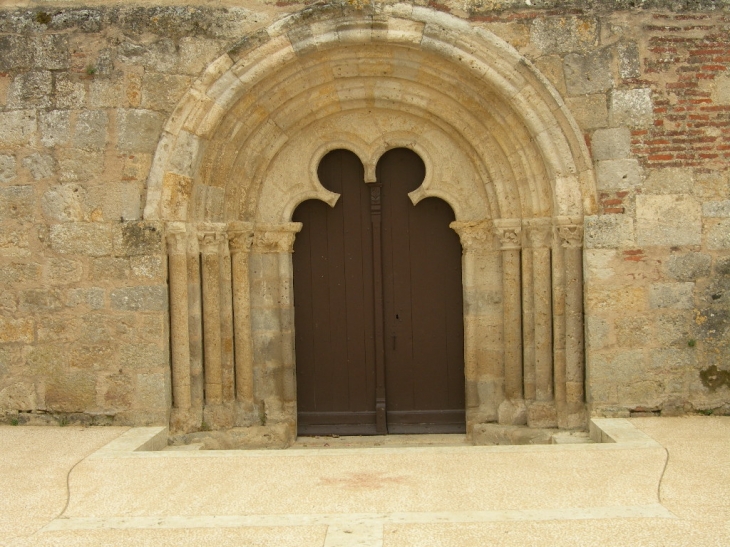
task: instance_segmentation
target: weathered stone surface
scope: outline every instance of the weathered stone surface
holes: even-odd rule
[[[114,238],[114,246],[115,254],[123,256],[150,255],[161,255],[166,253],[164,246],[162,228],[160,223],[139,221],[140,222],[130,222],[118,223],[115,225]]]
[[[83,305],[93,310],[103,309],[104,305],[105,294],[104,289],[96,287],[92,287],[88,288],[80,288],[72,289],[67,292],[66,302],[68,306],[73,307]]]
[[[589,348],[596,350],[601,349],[607,346],[611,343],[610,334],[611,332],[609,324],[604,318],[593,316],[588,316],[586,319],[586,342]]]
[[[547,444],[551,444],[551,437],[554,431],[524,427],[490,424],[479,424],[474,427],[472,434],[472,441],[474,445],[524,445]]]
[[[598,161],[596,165],[596,184],[598,189],[603,190],[614,190],[629,189],[637,186],[641,183],[642,175],[641,169],[637,160],[633,159],[619,159],[617,160],[610,160]]]
[[[33,37],[32,41],[34,66],[39,69],[58,70],[69,68],[70,60],[68,40],[68,36],[63,34],[52,34]]]
[[[584,55],[572,54],[565,56],[564,66],[565,78],[568,95],[574,96],[579,95],[585,95],[603,92],[611,89],[613,82],[612,74],[610,69],[611,55],[610,50],[603,50]]]
[[[640,195],[636,197],[636,208],[637,222],[636,229],[638,245],[692,245],[701,243],[702,232],[701,217],[701,206],[697,201],[690,197],[683,195],[664,195],[660,196]]]
[[[664,169],[653,169],[648,171],[644,185],[644,189],[645,193],[658,194],[691,194],[695,183],[693,170],[686,168],[666,168]]]
[[[16,319],[8,317],[0,316],[0,343],[13,343],[15,342],[30,343],[34,342],[35,330],[35,322],[31,319]]]
[[[134,256],[130,257],[130,264],[133,276],[140,279],[166,281],[167,267],[166,261],[162,255],[157,256]]]
[[[86,204],[86,191],[84,187],[78,184],[63,184],[61,185],[52,187],[41,197],[41,207],[45,218],[52,222],[80,222],[88,219],[88,212]]]
[[[608,108],[606,95],[602,93],[587,96],[569,97],[566,98],[566,104],[580,127],[584,130],[589,130],[608,126]]]
[[[54,158],[50,155],[44,155],[39,153],[35,153],[23,159],[23,166],[30,171],[30,173],[34,180],[39,180],[53,176],[56,166]]]
[[[153,369],[162,367],[168,364],[165,347],[158,344],[126,344],[121,346],[119,350],[119,365],[125,368],[142,369]]]
[[[610,95],[609,112],[609,117],[611,126],[645,127],[653,124],[654,119],[651,89],[645,88],[640,89],[622,90],[613,90]]]
[[[151,373],[143,374],[141,373],[136,375],[136,388],[134,392],[137,406],[144,409],[165,411],[170,408],[170,389],[169,374],[161,373]],[[161,368],[168,364],[164,362],[157,366]]]
[[[730,200],[726,200],[724,201],[718,201],[706,202],[702,204],[702,212],[703,216],[708,217],[717,217],[726,218],[730,217]]]
[[[38,322],[37,329],[38,343],[43,344],[57,342],[74,342],[78,336],[78,329],[82,321],[77,317],[65,315],[61,315],[43,314]]]
[[[129,278],[130,274],[130,267],[128,258],[106,257],[102,257],[91,260],[89,275],[92,280],[97,281],[102,281],[125,280]]]
[[[118,107],[124,104],[124,98],[125,94],[124,85],[124,81],[119,73],[107,78],[102,77],[94,79],[89,86],[88,99],[90,107],[97,109]]]
[[[0,157],[0,183],[6,183],[10,182],[17,176],[16,167],[16,161],[15,156],[2,154]]]
[[[85,83],[80,78],[80,76],[66,73],[59,73],[55,78],[55,95],[56,107],[62,109],[76,109],[84,107],[87,94]]]
[[[591,138],[591,149],[594,160],[612,160],[628,158],[630,154],[631,142],[631,133],[629,129],[624,127],[619,128],[601,129],[595,131]]]
[[[52,76],[50,71],[34,71],[33,72],[21,73],[15,77],[9,89],[7,100],[8,105],[14,108],[26,108],[30,107],[45,108],[51,106],[52,88]]]
[[[66,284],[80,281],[83,275],[83,269],[82,265],[79,261],[57,258],[53,258],[48,261],[47,268],[47,275],[49,280],[55,284]]]
[[[113,290],[110,295],[112,307],[114,309],[128,311],[162,311],[166,310],[167,302],[167,288],[164,286],[143,286],[137,287],[122,288]]]
[[[83,412],[94,407],[96,396],[96,380],[95,373],[91,371],[70,371],[63,375],[58,375],[49,380],[46,386],[45,402],[48,409],[55,412]]]
[[[709,250],[719,250],[730,249],[730,219],[708,221],[705,226],[705,239],[706,245]]]
[[[40,313],[58,310],[63,307],[60,292],[54,289],[28,289],[20,292],[20,303],[19,307],[20,311],[25,312]]]
[[[629,79],[641,77],[641,65],[639,48],[637,42],[620,42],[617,48],[618,52],[619,70],[619,76],[624,79]]]
[[[629,348],[642,347],[651,334],[651,325],[646,315],[622,315],[616,319],[614,327],[615,331],[615,337],[617,345],[624,348]]]
[[[5,72],[13,70],[20,70],[30,68],[32,61],[32,51],[28,44],[28,40],[26,36],[10,35],[0,36],[0,71]]]
[[[631,310],[638,311],[643,311],[646,307],[646,294],[643,287],[626,287],[624,288],[601,291],[595,290],[588,295],[585,302],[586,310],[593,312],[611,311],[624,312]]]
[[[171,112],[174,107],[190,86],[191,80],[188,76],[180,76],[165,74],[145,73],[142,82],[142,86],[141,107],[146,109]]]
[[[51,247],[55,252],[78,254],[93,256],[102,256],[111,254],[112,248],[112,239],[111,226],[104,224],[77,222],[70,222],[63,224],[55,224],[50,226],[50,239]]]
[[[98,176],[104,171],[105,165],[105,159],[102,153],[93,151],[81,150],[71,148],[67,149],[62,149],[57,155],[59,167],[60,182],[81,182],[90,180]]]
[[[41,143],[46,147],[62,146],[68,144],[70,137],[70,111],[66,110],[53,110],[40,113],[39,125],[41,136]]]
[[[550,17],[534,19],[530,31],[530,39],[532,44],[545,53],[566,53],[576,51],[583,51],[595,46],[598,41],[598,25],[594,18],[572,16],[570,17]]]
[[[21,411],[30,411],[38,408],[38,402],[35,387],[32,383],[26,382],[18,382],[0,390],[0,408]]]
[[[33,188],[30,186],[9,186],[11,187],[0,188],[0,221],[12,220],[21,221],[31,221],[34,219]]]
[[[0,147],[22,146],[30,143],[36,132],[36,115],[34,110],[17,110],[6,112],[0,112]]]
[[[28,229],[5,229],[0,231],[0,256],[13,257],[30,257],[30,253],[29,246],[30,234]]]
[[[690,252],[681,254],[672,254],[666,262],[664,269],[667,274],[678,281],[694,281],[700,278],[710,275],[710,268],[712,260],[710,255],[704,253]]]
[[[34,263],[12,263],[8,264],[0,265],[0,285],[7,285],[13,283],[18,283],[33,282],[39,279],[41,270],[38,264]]]
[[[106,143],[107,134],[108,116],[106,112],[102,110],[91,110],[79,113],[76,122],[73,139],[73,144],[76,148],[90,150],[99,150],[103,149]]]
[[[152,152],[159,138],[164,121],[164,117],[159,113],[148,110],[140,110],[122,109],[117,111],[118,135],[118,140],[117,147],[121,150],[128,152]]]
[[[585,231],[584,235],[585,247],[589,249],[604,249],[626,247],[634,245],[635,241],[634,222],[631,217],[622,215],[607,215],[603,216],[591,216],[585,217]]]
[[[651,308],[691,309],[693,306],[693,293],[695,285],[693,282],[682,282],[680,283],[656,283],[651,285],[649,291],[649,304]]]

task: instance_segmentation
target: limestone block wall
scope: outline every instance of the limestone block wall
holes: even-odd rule
[[[174,228],[142,218],[153,155],[175,106],[211,62],[235,45],[283,16],[304,9],[304,4],[248,1],[195,6],[116,3],[93,0],[84,3],[7,0],[0,9],[0,416],[7,420],[77,419],[135,424],[168,423],[175,392],[195,405],[196,382],[202,382],[202,332],[188,331],[190,377],[170,375],[176,359],[169,342],[182,292],[188,288],[189,312],[195,315],[194,287],[206,286],[194,259],[208,242],[187,236],[185,254],[175,250]],[[567,244],[553,261],[553,278],[566,267],[555,268],[555,259],[584,264],[584,287],[564,279],[566,303],[582,299],[585,316],[586,378],[573,388],[584,388],[590,412],[605,415],[730,411],[730,13],[727,1],[645,2],[640,10],[623,1],[479,2],[447,1],[430,5],[502,38],[535,66],[555,87],[589,145],[596,177],[598,212],[585,218],[583,252]],[[248,263],[256,308],[266,309],[266,274],[283,267],[275,254],[253,252]],[[546,283],[545,275],[526,275],[545,245],[533,243],[517,257],[504,250],[501,265],[521,271],[520,283]],[[522,330],[522,349],[536,365],[511,380],[527,392],[540,383],[540,352],[555,350],[525,343],[524,333],[538,333],[539,324]],[[247,352],[265,368],[267,343],[264,323],[251,326],[251,347],[234,348],[222,370],[238,371],[236,357]],[[258,384],[264,393],[287,378],[279,373],[234,385],[244,400]],[[531,291],[524,286],[483,287],[497,298],[549,293],[549,284]],[[522,301],[522,325],[537,318],[546,301]],[[187,285],[168,284],[168,271],[187,267]],[[237,253],[229,238],[230,277],[236,280]],[[567,339],[577,341],[576,320],[564,319]],[[515,336],[510,349],[493,347],[506,360],[520,340]],[[232,295],[231,331],[236,330],[236,294]]]

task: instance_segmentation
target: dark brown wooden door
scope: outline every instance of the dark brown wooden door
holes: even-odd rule
[[[295,319],[295,342],[297,377],[298,428],[300,434],[375,434],[375,375],[373,293],[373,259],[369,188],[365,185],[363,167],[357,155],[345,150],[336,150],[323,157],[318,169],[319,181],[328,189],[341,195],[333,209],[321,201],[310,200],[299,205],[293,216],[294,221],[304,223],[295,241],[293,259]]]
[[[465,431],[465,383],[464,379],[461,247],[458,235],[448,227],[455,217],[448,203],[436,198],[427,198],[414,207],[407,194],[424,182],[425,170],[422,160],[411,150],[399,148],[385,153],[377,165],[377,180],[383,184],[383,248],[386,393],[388,432],[393,433]]]
[[[307,201],[298,207],[292,220],[304,223],[294,245],[294,285],[299,434],[357,434],[464,431],[463,318],[461,276],[461,248],[457,235],[447,226],[454,218],[450,206],[438,199],[428,198],[414,207],[406,194],[421,185],[425,172],[423,162],[413,151],[397,148],[384,154],[377,166],[378,184],[364,184],[363,168],[357,156],[343,149],[332,152],[323,158],[318,173],[323,186],[342,195],[333,209],[319,201]]]

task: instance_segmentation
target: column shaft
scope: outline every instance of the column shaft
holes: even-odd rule
[[[203,344],[202,321],[202,298],[201,293],[200,256],[197,237],[190,237],[188,244],[187,268],[188,290],[188,322],[190,358],[191,406],[195,409],[202,410],[204,402]]]
[[[504,337],[505,357],[505,396],[510,399],[519,399],[523,398],[522,382],[523,378],[522,363],[521,305],[520,260],[520,249],[506,249],[502,251],[503,274]]]
[[[170,321],[172,372],[173,404],[174,408],[187,409],[191,407],[190,372],[190,351],[188,325],[188,291],[187,268],[187,238],[184,224],[175,224],[168,227],[167,239],[168,245],[169,286],[170,294]]]
[[[242,223],[230,223],[229,228],[229,245],[231,256],[234,331],[236,394],[236,400],[248,407],[252,407],[254,399],[253,380],[253,356],[251,340],[249,264],[248,258],[253,237],[252,225]]]
[[[535,326],[534,301],[533,248],[523,249],[522,254],[522,305],[523,349],[523,386],[525,400],[535,400],[536,365],[535,360]]]
[[[551,256],[550,249],[546,246],[533,249],[534,298],[534,309],[536,385],[535,398],[539,401],[553,401],[553,363],[552,340],[553,332],[552,317]]]
[[[203,331],[204,343],[204,357],[205,399],[207,404],[220,404],[223,400],[222,380],[221,313],[221,295],[220,248],[222,240],[222,233],[209,226],[199,232],[202,257]]]

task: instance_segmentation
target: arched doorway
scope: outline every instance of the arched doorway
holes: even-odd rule
[[[354,434],[436,432],[459,432],[465,430],[463,316],[461,276],[461,248],[458,237],[448,226],[455,218],[450,206],[438,198],[429,198],[414,206],[407,194],[419,187],[425,176],[424,162],[411,150],[400,148],[387,151],[378,162],[376,182],[365,185],[363,167],[356,155],[346,150],[335,150],[326,155],[319,164],[318,175],[323,187],[341,196],[333,209],[320,202],[307,200],[297,208],[292,219],[304,225],[294,244],[293,262],[299,434]]]
[[[377,189],[380,158],[389,150],[400,146],[416,151],[426,166],[424,182],[408,195],[414,204],[443,199],[452,208],[462,249],[465,403],[467,431],[480,423],[570,428],[585,425],[582,277],[582,228],[584,215],[597,210],[591,158],[582,135],[555,88],[518,52],[495,36],[456,18],[427,9],[374,12],[339,6],[317,6],[277,22],[252,39],[247,37],[214,62],[180,103],[165,128],[150,171],[144,218],[165,220],[170,260],[171,311],[170,316],[173,404],[170,423],[173,430],[262,425],[289,438],[296,436],[298,397],[291,252],[302,223],[291,220],[297,206],[312,199],[334,206],[339,196],[322,185],[317,174],[320,159],[331,149],[346,148],[356,154],[364,168],[365,187]],[[201,377],[211,384],[226,382],[226,398],[208,397],[199,387]],[[383,354],[388,342],[383,324]]]

